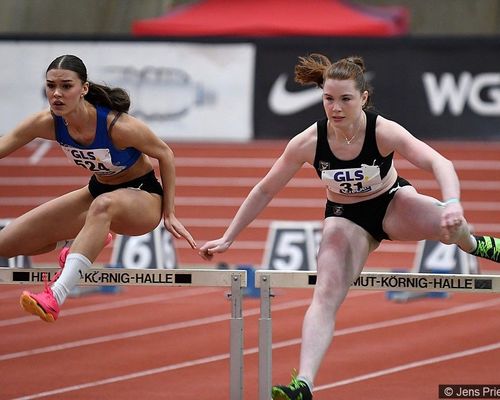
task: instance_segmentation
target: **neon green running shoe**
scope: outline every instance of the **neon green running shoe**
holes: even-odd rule
[[[310,390],[308,385],[304,382],[298,379],[293,375],[291,382],[288,386],[273,386],[272,391],[272,400],[312,400],[312,394]]]
[[[477,242],[477,246],[475,250],[471,254],[497,262],[500,262],[500,239],[489,236],[474,236]]]

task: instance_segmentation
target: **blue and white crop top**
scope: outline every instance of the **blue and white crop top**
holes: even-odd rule
[[[115,175],[124,170],[132,166],[141,156],[141,152],[136,149],[131,147],[121,150],[116,148],[113,144],[107,128],[107,117],[110,110],[100,106],[96,106],[97,121],[96,132],[94,140],[89,146],[83,146],[78,143],[71,137],[62,117],[54,115],[56,139],[67,157],[77,165],[87,169],[94,174],[104,176]]]

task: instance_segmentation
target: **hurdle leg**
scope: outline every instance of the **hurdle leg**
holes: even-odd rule
[[[230,400],[243,400],[243,329],[242,306],[242,289],[241,276],[233,273],[231,285],[231,310],[230,333]]]
[[[260,301],[259,338],[259,400],[269,400],[271,395],[272,363],[272,330],[271,307],[271,297],[270,276],[262,274],[264,275],[260,275]]]

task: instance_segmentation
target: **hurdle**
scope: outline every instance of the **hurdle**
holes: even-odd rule
[[[462,292],[471,293],[500,293],[500,275],[491,275],[441,274],[374,272],[364,272],[351,284],[351,289],[376,290],[432,291]],[[270,270],[258,270],[255,274],[255,281],[256,287],[260,288],[259,350],[259,400],[268,400],[271,394],[272,384],[272,327],[271,308],[272,288],[314,288],[317,280],[317,271],[292,271]]]
[[[92,268],[81,275],[79,285],[97,286],[106,285],[119,285],[183,287],[201,286],[206,287],[225,287],[230,288],[229,297],[231,301],[230,340],[230,400],[243,400],[243,328],[242,305],[242,289],[247,286],[247,272],[243,270],[186,269],[124,269],[102,268]],[[43,276],[46,275],[49,280],[61,269],[58,268],[0,268],[0,284],[42,284],[44,280]]]

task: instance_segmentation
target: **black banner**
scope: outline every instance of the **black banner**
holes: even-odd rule
[[[495,140],[500,139],[500,38],[473,38],[441,37],[437,38],[294,38],[264,39],[256,41],[257,49],[255,79],[254,122],[255,138],[262,139],[279,138],[287,140],[324,116],[320,89],[300,86],[294,82],[294,67],[298,61],[298,57],[315,52],[323,53],[333,61],[352,55],[359,55],[364,58],[367,70],[367,77],[374,89],[373,100],[375,108],[380,114],[401,124],[420,139]]]

